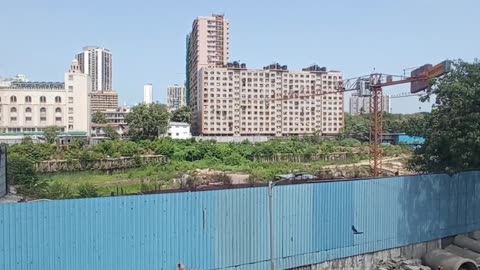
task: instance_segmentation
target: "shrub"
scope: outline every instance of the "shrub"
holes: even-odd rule
[[[33,161],[23,156],[16,154],[12,154],[8,156],[7,176],[13,185],[30,185],[37,181],[37,178],[35,170]]]
[[[98,190],[93,184],[89,183],[86,183],[82,184],[77,187],[78,195],[81,198],[87,198],[98,197]]]
[[[56,199],[60,200],[65,199],[69,199],[74,197],[74,194],[71,188],[71,186],[62,182],[61,182],[56,181],[49,184],[44,191],[43,197],[50,199]]]

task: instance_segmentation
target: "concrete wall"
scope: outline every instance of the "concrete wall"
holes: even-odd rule
[[[247,140],[253,143],[264,142],[265,142],[276,137],[260,136],[195,136],[194,138],[198,141],[207,141],[211,140],[222,143],[240,143]]]
[[[23,269],[48,270],[121,270],[140,269],[144,270],[175,269],[175,264],[182,263],[190,269],[214,270],[269,270],[269,235],[268,188],[261,187],[215,191],[58,201],[7,205],[0,205],[0,269],[18,270]],[[283,186],[276,186],[273,191],[274,213],[275,260],[278,270],[318,264],[323,262],[426,242],[480,229],[480,172],[467,172],[455,176],[435,175]],[[360,234],[354,233],[353,225]]]

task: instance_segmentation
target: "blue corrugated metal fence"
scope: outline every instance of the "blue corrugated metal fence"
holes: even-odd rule
[[[0,206],[0,269],[11,270],[75,270],[79,269],[100,270],[174,270],[177,263],[183,263],[190,269],[269,269],[269,255],[268,194],[267,187],[218,191],[105,198],[17,204]],[[278,269],[285,269],[363,253],[431,240],[480,228],[480,172],[468,172],[457,176],[435,175],[332,183],[279,186],[274,188],[275,253]],[[352,226],[362,233],[354,235]]]

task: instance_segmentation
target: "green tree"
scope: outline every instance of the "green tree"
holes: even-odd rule
[[[52,127],[47,127],[45,131],[44,130],[44,134],[46,141],[50,144],[54,144],[57,137],[60,133],[60,129],[59,128],[55,126],[50,126]]]
[[[107,126],[103,128],[103,131],[106,137],[110,138],[111,140],[115,140],[119,138],[119,134],[117,132],[114,128],[110,126]]]
[[[172,113],[171,121],[174,122],[180,122],[191,123],[192,115],[192,111],[190,107],[185,106],[178,109]]]
[[[468,63],[457,60],[452,71],[433,83],[432,92],[436,97],[431,114],[427,115],[422,119],[421,118],[414,120],[410,123],[409,132],[412,135],[420,136],[425,138],[425,143],[418,149],[410,165],[416,171],[429,173],[444,172],[452,174],[463,170],[476,169],[480,168],[480,120],[480,75],[480,63]],[[430,95],[423,99],[430,99]]]
[[[370,128],[370,120],[369,115],[355,115],[345,114],[345,127],[341,134],[341,138],[352,138],[364,142],[369,140]]]
[[[92,116],[91,122],[97,124],[104,124],[108,123],[108,122],[105,116],[102,112],[96,111],[98,112],[93,113]]]
[[[129,126],[129,134],[133,140],[141,140],[145,139],[152,140],[158,136],[166,133],[168,126],[170,115],[165,105],[157,103],[152,104],[143,104],[136,106],[132,108],[132,112],[126,116],[126,120]]]

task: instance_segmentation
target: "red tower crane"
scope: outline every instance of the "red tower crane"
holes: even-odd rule
[[[391,86],[409,83],[411,84],[410,90],[411,96],[417,95],[423,91],[430,91],[430,81],[435,78],[443,75],[451,69],[451,61],[448,60],[434,66],[430,64],[425,65],[412,71],[410,77],[398,76],[376,73],[364,76],[339,81],[339,85],[333,87],[339,92],[343,92],[356,91],[358,96],[366,97],[370,97],[370,108],[369,108],[371,120],[369,144],[370,142],[369,153],[371,176],[376,177],[381,176],[383,155],[382,144],[383,122],[383,87]],[[327,94],[325,93],[314,92],[309,95],[302,95],[295,91],[284,97],[264,100],[268,107],[270,101],[287,100],[302,100]],[[393,98],[407,95],[402,94]]]
[[[369,156],[370,160],[371,176],[376,177],[381,176],[383,155],[382,144],[383,122],[383,94],[382,88],[385,87],[409,83],[411,84],[410,93],[415,94],[424,91],[430,91],[430,81],[435,78],[443,75],[451,69],[451,61],[448,60],[434,66],[428,64],[416,69],[411,72],[411,77],[401,77],[397,80],[394,80],[395,76],[377,73],[371,74],[367,81],[364,77],[359,79],[369,85],[361,87],[358,90],[361,96],[370,96],[370,115],[371,119]],[[347,81],[347,87],[349,84]]]

